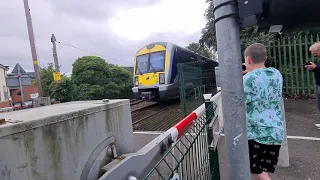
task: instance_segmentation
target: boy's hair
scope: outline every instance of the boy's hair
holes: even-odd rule
[[[266,61],[267,55],[267,50],[265,46],[263,44],[259,43],[255,43],[246,48],[246,49],[244,54],[252,59],[253,63],[256,64],[264,63]]]

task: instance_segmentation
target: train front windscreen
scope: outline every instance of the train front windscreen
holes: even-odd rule
[[[136,57],[136,70],[135,74],[138,75],[149,73],[160,72],[164,72],[165,66],[165,51],[160,51],[158,52],[154,52],[146,54],[141,55]]]

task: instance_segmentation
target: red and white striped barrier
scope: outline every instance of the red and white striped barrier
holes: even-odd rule
[[[203,104],[200,106],[192,112],[179,122],[173,127],[168,130],[170,133],[173,141],[175,141],[181,137],[188,129],[194,122],[197,118],[203,115],[204,112],[205,114],[205,104]],[[219,92],[212,97],[211,97],[210,101],[211,101],[215,102],[221,96],[221,92]]]
[[[174,126],[167,131],[161,134],[138,151],[129,155],[119,163],[115,166],[110,169],[103,175],[98,180],[119,179],[139,179],[143,174],[143,172],[149,172],[154,165],[158,162],[157,160],[162,158],[164,151],[170,147],[172,143],[176,141],[192,126],[195,121],[205,113],[205,103],[200,106]],[[221,106],[221,93],[219,92],[209,100],[217,103],[218,107]],[[135,165],[139,162],[139,166]],[[219,115],[219,108],[218,113]]]

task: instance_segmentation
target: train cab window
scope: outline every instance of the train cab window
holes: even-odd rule
[[[162,52],[155,52],[150,54],[150,63],[149,72],[162,72],[164,71],[165,61],[165,51],[160,51]]]
[[[148,63],[149,65],[148,61],[149,55],[147,54],[143,55],[141,55],[136,58],[136,74],[140,74],[147,73],[148,71]]]

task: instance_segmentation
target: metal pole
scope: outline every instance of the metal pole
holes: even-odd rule
[[[40,76],[38,62],[36,49],[35,45],[34,36],[33,28],[31,18],[30,11],[28,3],[28,0],[23,0],[24,2],[24,6],[26,18],[28,31],[30,44],[32,57],[33,61],[34,69],[36,77],[37,83],[38,92],[40,97],[42,97],[43,93],[42,92],[42,88]]]
[[[216,30],[217,46],[219,62],[220,76],[223,80],[221,82],[221,98],[223,110],[224,126],[227,151],[228,168],[229,180],[251,180],[250,168],[249,164],[248,145],[246,121],[245,111],[242,68],[240,42],[240,30],[235,16],[237,11],[237,1],[221,0],[214,0],[214,7],[221,6],[214,13],[216,20],[221,19],[215,23]]]
[[[21,98],[21,108],[24,108],[22,107],[24,103],[24,98],[23,87],[21,78],[22,78],[21,72],[20,69],[20,65],[17,66],[18,70],[18,77],[20,89],[21,96],[20,94]]]
[[[53,55],[54,59],[55,69],[56,72],[60,72],[59,67],[58,57],[56,47],[56,39],[54,35],[55,34],[52,34],[51,39],[51,41],[53,45]]]

